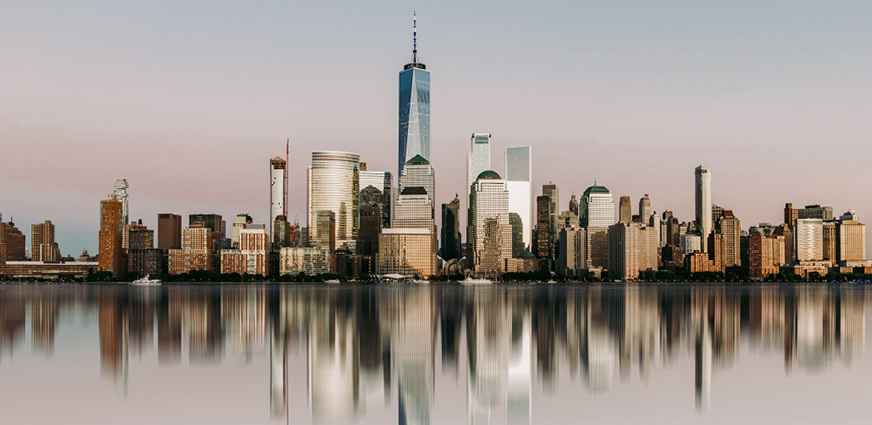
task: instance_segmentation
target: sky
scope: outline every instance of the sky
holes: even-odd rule
[[[431,161],[437,173],[437,204],[448,202],[465,186],[465,157],[472,132],[492,132],[492,166],[502,174],[505,146],[532,145],[534,197],[549,180],[559,185],[561,210],[567,209],[570,193],[580,194],[596,180],[618,197],[650,195],[654,211],[673,210],[680,220],[693,220],[693,168],[701,164],[713,171],[713,202],[735,212],[745,229],[760,222],[780,223],[784,203],[831,205],[837,214],[854,209],[864,223],[872,214],[869,109],[872,104],[872,50],[872,3],[863,1],[569,1],[311,2],[291,1],[0,1],[0,209],[6,222],[11,216],[30,240],[30,224],[52,219],[62,254],[77,256],[84,248],[96,254],[100,203],[118,177],[130,181],[130,217],[155,228],[158,212],[216,212],[230,221],[236,213],[248,212],[259,222],[267,221],[269,200],[268,159],[284,154],[285,140],[291,138],[289,217],[306,225],[306,171],[313,150],[345,150],[359,153],[370,169],[396,172],[398,73],[411,58],[411,15],[417,10],[419,58],[431,72]]]

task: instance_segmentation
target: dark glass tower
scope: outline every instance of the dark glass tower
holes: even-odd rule
[[[430,73],[424,64],[418,62],[416,39],[416,17],[413,22],[413,61],[405,65],[399,76],[399,101],[398,176],[402,176],[402,171],[405,163],[417,155],[421,155],[425,159],[430,159]]]

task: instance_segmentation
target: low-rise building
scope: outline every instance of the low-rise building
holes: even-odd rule
[[[280,250],[280,273],[283,275],[304,273],[308,275],[324,274],[333,272],[333,264],[332,253],[327,249],[323,249],[316,247],[285,247]]]

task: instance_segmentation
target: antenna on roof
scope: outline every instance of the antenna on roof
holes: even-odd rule
[[[413,11],[413,63],[417,63],[417,48],[416,23],[416,11]]]

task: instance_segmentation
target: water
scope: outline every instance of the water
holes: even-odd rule
[[[0,423],[210,423],[329,423],[540,424],[563,423],[867,423],[872,407],[868,401],[872,364],[866,355],[869,290],[862,286],[557,286],[462,287],[458,286],[357,287],[306,285],[207,285],[148,287],[0,285]]]

